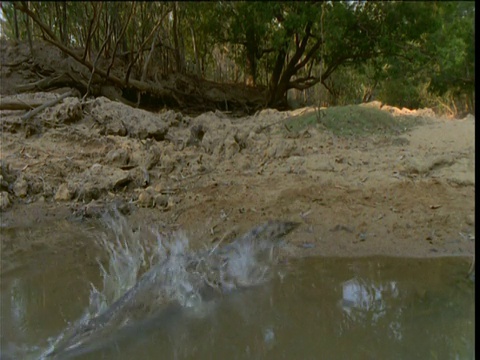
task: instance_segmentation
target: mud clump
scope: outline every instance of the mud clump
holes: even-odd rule
[[[158,141],[164,140],[168,130],[168,125],[162,118],[144,110],[131,108],[130,106],[115,102],[102,97],[96,99],[88,105],[86,110],[91,114],[92,118],[98,126],[98,131],[99,135],[109,135],[128,136],[139,139],[143,139],[152,138]],[[169,113],[166,117],[170,117]]]

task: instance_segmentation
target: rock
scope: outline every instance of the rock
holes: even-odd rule
[[[167,124],[172,127],[177,127],[181,124],[182,118],[182,114],[180,113],[177,114],[176,112],[172,110],[168,110],[160,115],[161,120]]]
[[[225,155],[226,159],[230,159],[236,154],[240,151],[240,147],[233,136],[230,136],[225,139],[224,145],[225,147]]]
[[[247,139],[249,135],[249,131],[241,130],[234,135],[235,142],[236,141],[240,147],[240,151],[241,150],[247,147]]]
[[[122,199],[115,199],[115,201],[113,202],[115,206],[121,214],[126,215],[128,215],[132,213],[135,207],[134,204],[129,203],[125,201]]]
[[[155,206],[154,200],[154,196],[153,192],[148,189],[141,192],[140,193],[137,202],[138,206],[143,207],[151,208]]]
[[[54,199],[56,201],[68,201],[72,199],[72,193],[69,191],[68,186],[67,184],[61,184],[55,194]]]
[[[127,136],[127,130],[123,123],[121,119],[117,118],[113,119],[111,119],[104,127],[100,129],[100,135],[110,135],[123,136]]]
[[[218,136],[215,136],[214,132],[207,131],[204,135],[202,139],[201,144],[207,154],[213,154],[214,151],[216,147],[218,147],[220,140]]]
[[[9,193],[5,191],[1,191],[0,194],[0,211],[4,211],[11,206],[12,203],[10,197]]]
[[[128,134],[131,137],[142,139],[152,138],[158,141],[164,140],[168,130],[168,126],[166,122],[162,120],[162,117],[141,109],[135,109],[127,105],[120,103],[111,101],[104,97],[99,97],[93,103],[89,105],[88,109],[92,117],[99,125],[99,134],[124,136]]]
[[[96,201],[92,200],[92,201],[83,207],[82,212],[83,217],[90,218],[101,218],[105,212],[106,211],[104,203],[100,201]]]
[[[135,208],[135,205],[131,203],[127,202],[121,197],[116,196],[107,200],[91,200],[88,204],[77,207],[74,211],[74,216],[80,216],[86,218],[101,218],[108,212],[113,211],[117,211],[123,215],[130,215]]]
[[[91,168],[86,170],[75,179],[75,183],[70,184],[70,188],[75,188],[75,193],[79,194],[79,199],[86,201],[98,199],[102,193],[106,193],[108,191],[112,191],[119,190],[130,183],[132,180],[131,176],[128,171],[124,171],[120,169],[105,165],[98,164],[94,164]]]
[[[155,204],[158,208],[166,210],[169,206],[169,200],[167,196],[161,194],[157,194],[155,197]]]
[[[150,170],[160,162],[162,153],[160,148],[159,147],[155,145],[156,146],[150,146],[147,152],[145,160],[145,166],[147,170]]]
[[[176,160],[170,156],[165,154],[161,160],[161,167],[163,171],[164,174],[169,174],[176,168],[177,164]]]
[[[130,170],[129,173],[130,177],[134,183],[135,187],[145,188],[146,187],[150,184],[150,173],[142,166],[140,167],[134,167],[136,168]]]
[[[166,135],[168,131],[168,126],[160,120],[155,118],[149,113],[145,111],[145,114],[149,114],[149,116],[136,116],[129,120],[125,122],[129,136],[141,139],[153,138],[158,141],[164,140]],[[144,110],[135,109],[138,111],[142,111]]]
[[[82,119],[83,115],[83,111],[82,106],[79,99],[75,97],[67,97],[60,103],[44,110],[40,116],[40,118],[45,125],[58,124],[71,124],[77,122]]]
[[[4,179],[3,175],[0,175],[0,189],[1,191],[5,191],[9,190],[10,184],[5,180]]]
[[[11,169],[10,164],[3,160],[0,160],[1,169],[0,180],[0,184],[1,190],[9,190],[15,181],[17,176],[16,175]]]
[[[127,150],[122,148],[120,149],[114,149],[108,152],[106,156],[106,159],[108,163],[114,165],[123,166],[128,164],[130,159],[129,154]]]
[[[469,215],[467,215],[465,219],[466,224],[471,226],[475,225],[475,216],[471,214]]]
[[[29,178],[28,182],[29,184],[28,188],[28,192],[30,195],[41,194],[45,195],[46,196],[53,196],[54,192],[54,188],[52,187],[51,183],[43,181],[40,177],[31,177],[33,178]]]
[[[193,145],[197,145],[201,143],[203,139],[203,138],[206,133],[208,129],[202,124],[198,124],[193,126],[190,128],[190,137],[187,142],[187,146]]]
[[[14,194],[18,197],[24,197],[27,195],[28,191],[28,183],[24,177],[23,175],[17,179],[13,185],[13,190]]]

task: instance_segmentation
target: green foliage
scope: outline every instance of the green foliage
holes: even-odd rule
[[[309,113],[305,115],[291,118],[286,121],[285,124],[289,131],[297,132],[309,126],[320,126],[336,135],[343,136],[367,136],[372,134],[397,135],[410,129],[420,123],[422,120],[407,116],[403,117],[399,116],[395,117],[385,111],[374,108],[349,105],[347,106],[337,106],[321,110],[317,113]]]
[[[428,45],[428,50],[432,58],[434,72],[432,75],[431,89],[438,94],[443,94],[450,90],[460,93],[467,91],[474,91],[475,57],[475,39],[474,28],[475,6],[475,2],[449,2],[440,4],[444,22],[439,30],[431,35]]]
[[[388,104],[400,108],[405,107],[411,109],[415,109],[424,107],[421,101],[420,95],[421,89],[417,82],[411,78],[396,78],[391,80],[383,82],[378,93],[378,99],[382,101],[382,103]]]
[[[378,99],[384,102],[395,106],[412,108],[425,107],[431,107],[440,112],[456,116],[458,112],[467,111],[474,111],[474,69],[474,2],[440,2],[429,5],[433,15],[430,19],[430,25],[424,23],[419,27],[423,34],[417,42],[407,42],[406,46],[400,57],[386,57],[387,67],[379,88]]]
[[[157,41],[157,49],[152,60],[165,73],[178,70],[176,60],[195,65],[186,68],[208,78],[213,78],[219,68],[225,67],[214,54],[221,53],[225,62],[233,62],[237,71],[226,74],[226,81],[243,79],[252,81],[254,85],[268,86],[272,106],[285,97],[289,88],[302,90],[321,82],[328,91],[330,104],[344,104],[366,99],[376,91],[378,99],[397,106],[416,107],[437,102],[454,103],[470,111],[474,111],[475,71],[474,2],[378,2],[374,1],[292,2],[215,2],[139,2],[134,4],[123,2],[2,2],[2,34],[8,38],[16,38],[15,22],[17,24],[19,40],[27,40],[29,31],[35,40],[45,36],[40,27],[29,20],[26,12],[18,10],[25,4],[50,28],[52,33],[67,46],[78,47],[89,46],[94,53],[100,51],[104,42],[103,54],[111,57],[114,50],[123,54],[130,53],[129,61],[138,51],[137,70],[141,68],[153,40]],[[149,36],[155,28],[157,37]]]

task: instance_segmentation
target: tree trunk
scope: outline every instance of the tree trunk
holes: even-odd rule
[[[180,48],[179,33],[178,27],[179,23],[178,8],[178,2],[175,2],[173,8],[173,33],[175,50],[175,58],[177,65],[177,70],[178,72],[183,74],[185,69],[183,56]]]
[[[254,19],[251,17],[251,23],[247,24],[246,33],[246,70],[247,76],[246,81],[246,85],[251,86],[256,86],[257,63],[258,43],[255,39],[255,32],[253,23]]]
[[[67,23],[67,2],[65,1],[63,1],[62,10],[63,21],[62,38],[62,42],[66,45],[70,44],[69,43],[67,28],[68,24]]]
[[[279,50],[278,53],[274,69],[269,85],[268,106],[278,108],[285,108],[287,105],[287,92],[289,88],[293,87],[290,83],[290,79],[301,69],[312,59],[313,53],[321,46],[321,41],[317,40],[316,44],[310,49],[308,53],[304,56],[308,42],[310,38],[311,34],[310,35],[311,24],[307,23],[305,30],[305,34],[300,42],[298,34],[295,34],[295,43],[296,47],[295,52],[289,59],[287,51],[289,40],[294,34],[292,32],[286,34],[283,49]],[[302,79],[306,82],[302,86],[304,89],[312,85],[306,85],[307,79]],[[297,84],[296,88],[301,89],[299,84]]]
[[[193,27],[191,24],[190,28],[192,39],[193,48],[194,52],[195,62],[195,72],[198,77],[201,77],[201,72],[200,61],[196,39],[195,32]]]
[[[277,57],[273,71],[270,80],[268,89],[267,102],[267,106],[271,107],[275,107],[277,103],[281,100],[282,96],[279,92],[282,89],[279,89],[279,81],[286,57],[286,50],[287,44],[285,44],[285,47],[278,52]]]
[[[19,32],[18,23],[17,14],[17,10],[14,6],[14,24],[15,36],[16,40],[18,40],[20,39]]]
[[[31,56],[34,57],[33,50],[32,34],[31,32],[32,30],[30,24],[31,26],[31,22],[30,17],[25,14],[25,18],[27,34],[28,42]],[[28,1],[27,0],[26,5],[26,6],[28,10],[30,6],[30,2]]]

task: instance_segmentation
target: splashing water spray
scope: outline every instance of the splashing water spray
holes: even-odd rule
[[[154,229],[150,231],[155,240],[153,246],[140,231],[134,231],[116,209],[113,214],[106,214],[103,220],[115,239],[105,233],[98,237],[98,243],[108,256],[108,264],[105,268],[99,260],[100,269],[103,281],[103,288],[100,292],[93,285],[90,294],[89,304],[81,318],[51,341],[49,348],[41,355],[40,359],[64,358],[91,351],[100,345],[99,343],[124,328],[152,317],[173,303],[185,308],[196,308],[201,306],[204,301],[205,293],[214,293],[225,294],[238,288],[259,285],[270,279],[276,258],[276,248],[279,244],[279,239],[296,228],[300,224],[292,222],[270,221],[255,228],[228,244],[201,251],[191,251],[187,237],[181,232],[163,234]]]

